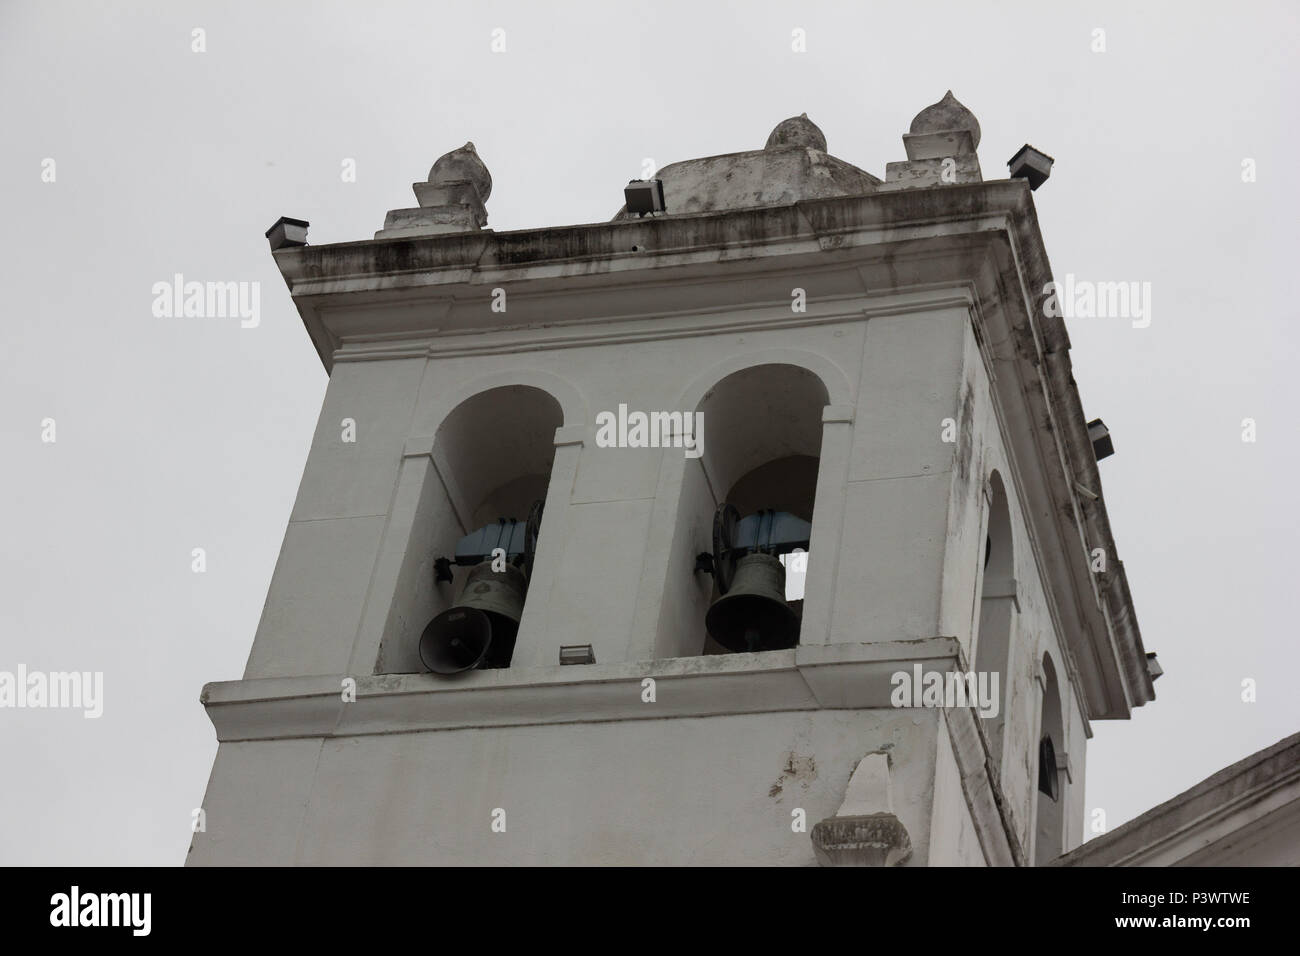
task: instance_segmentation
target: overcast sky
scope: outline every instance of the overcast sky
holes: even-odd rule
[[[778,121],[805,111],[825,132],[830,153],[882,177],[915,113],[950,89],[980,118],[984,177],[1005,177],[1005,161],[1026,141],[1056,157],[1052,178],[1034,197],[1055,276],[1151,282],[1151,326],[1102,318],[1070,322],[1076,378],[1086,412],[1112,428],[1117,454],[1101,463],[1106,503],[1146,644],[1166,668],[1154,701],[1125,722],[1096,722],[1087,755],[1087,801],[1112,827],[1300,728],[1300,647],[1295,624],[1300,326],[1295,295],[1297,7],[1294,3],[733,3],[81,3],[0,1],[0,432],[5,531],[0,557],[0,669],[103,671],[104,713],[0,709],[0,863],[181,864],[217,744],[198,697],[204,682],[241,677],[328,381],[271,258],[263,232],[281,214],[310,220],[312,243],[369,239],[440,154],[471,139],[494,177],[489,226],[501,230],[608,220],[647,157],[657,164],[761,147]],[[261,321],[154,318],[151,287],[179,273],[192,280],[261,282]],[[207,572],[191,572],[193,548],[206,549]],[[1256,419],[1257,441],[1242,442],[1242,419]],[[1245,678],[1258,681],[1257,702],[1241,701]],[[794,29],[806,30],[806,53],[791,51]],[[491,52],[493,29],[505,30],[506,52]],[[1258,181],[1242,182],[1245,158],[1254,159]],[[205,30],[206,52],[192,52],[194,29]],[[356,182],[340,177],[347,158],[355,160]],[[49,417],[58,440],[41,441]]]

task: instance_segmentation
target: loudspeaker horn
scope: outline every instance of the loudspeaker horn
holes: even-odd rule
[[[426,626],[419,643],[419,655],[426,668],[434,673],[449,675],[477,668],[509,667],[524,603],[527,582],[524,571],[508,563],[503,571],[494,571],[490,559],[475,566],[469,572],[465,586],[456,605],[438,615]]]

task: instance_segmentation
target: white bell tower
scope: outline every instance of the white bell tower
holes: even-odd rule
[[[1093,720],[1125,718],[1155,693],[1107,516],[1094,449],[1071,374],[1066,327],[1041,307],[1051,275],[1027,180],[982,181],[976,118],[950,94],[918,115],[884,181],[828,153],[824,135],[805,115],[781,122],[762,149],[680,162],[660,170],[664,212],[621,211],[608,223],[502,233],[486,228],[491,176],[471,143],[444,156],[372,240],[313,247],[277,235],[274,257],[331,381],[244,678],[206,685],[202,698],[220,742],[189,864],[616,864],[1031,865],[1048,861],[1082,841],[1084,746]],[[432,673],[421,642],[438,615],[469,607],[433,637],[447,673]],[[512,571],[472,571],[499,550]],[[341,420],[355,422],[354,442],[340,439]],[[523,583],[501,595],[493,575]],[[478,655],[481,633],[502,656]]]

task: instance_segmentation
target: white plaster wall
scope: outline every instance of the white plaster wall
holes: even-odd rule
[[[381,363],[338,364],[332,373],[303,477],[245,672],[245,678],[347,673],[382,534],[388,520],[403,449],[425,364],[422,360],[405,359]],[[343,442],[343,419],[354,420],[356,442]]]
[[[245,678],[346,674],[386,521],[386,515],[361,517],[341,517],[289,522],[245,673]]]
[[[954,815],[956,806],[940,814],[933,805],[938,711],[824,711],[534,726],[275,742],[222,743],[207,798],[208,830],[194,836],[190,865],[276,864],[561,864],[816,865],[809,833],[792,831],[792,809],[804,809],[809,827],[838,810],[852,769],[867,752],[890,752],[894,809],[915,846],[911,865],[924,865],[929,855],[930,819]],[[492,832],[493,809],[505,809],[506,833]]]
[[[931,826],[928,866],[983,866],[987,864],[962,788],[959,769],[952,748],[952,742],[945,719],[937,723],[936,761],[934,784],[933,812]]]
[[[940,635],[939,609],[954,445],[942,442],[942,419],[955,416],[955,402],[961,377],[963,330],[969,319],[965,310],[946,309],[933,312],[874,317],[867,321],[852,442],[830,633],[830,643],[912,639]],[[808,569],[811,576],[817,556],[814,546]]]
[[[653,657],[676,657],[702,653],[706,635],[704,618],[714,593],[714,579],[708,574],[690,572],[699,553],[712,550],[712,514],[718,503],[705,475],[703,464],[697,459],[678,464],[675,460],[665,464],[666,469],[679,476],[675,487],[664,488],[665,499],[657,504],[658,520],[672,529],[673,537],[664,570],[662,588],[643,587],[641,598],[648,606],[647,611],[657,622]],[[652,585],[654,564],[651,552],[647,554],[645,582]]]
[[[1062,779],[1062,785],[1066,800],[1065,815],[1065,852],[1071,851],[1092,835],[1087,829],[1091,824],[1085,794],[1087,743],[1088,736],[1085,722],[1076,697],[1071,693],[1071,701],[1066,704],[1065,727],[1067,752],[1072,773],[1072,782]]]
[[[1037,796],[1037,765],[1042,687],[1037,679],[1040,633],[1022,618],[1017,623],[1009,660],[1010,680],[1005,742],[1001,770],[1001,781],[1014,829],[1028,858],[1032,859],[1033,826]]]
[[[969,663],[975,661],[975,636],[980,612],[979,599],[982,589],[984,544],[989,525],[989,506],[985,491],[993,466],[990,460],[1000,448],[1000,443],[990,441],[986,431],[996,428],[991,405],[990,387],[968,314],[961,330],[961,367],[955,376],[956,382],[948,414],[957,422],[957,442],[949,447],[952,455],[951,482],[949,487],[946,544],[943,573],[943,596],[938,610],[942,632],[957,638]]]
[[[220,743],[203,803],[205,829],[193,835],[185,865],[256,865],[289,864],[297,857],[303,820],[314,781],[323,744],[319,737],[249,743]]]
[[[944,626],[956,628],[969,662],[976,661],[984,536],[989,516],[984,488],[995,469],[1002,476],[1009,507],[1018,610],[1012,611],[1003,754],[999,772],[1013,827],[1028,857],[1032,859],[1032,831],[1037,791],[1037,756],[1043,688],[1039,678],[1043,653],[1049,652],[1056,664],[1066,738],[1057,748],[1069,753],[1075,776],[1071,785],[1062,775],[1068,849],[1080,842],[1083,823],[1083,754],[1087,734],[1080,704],[1065,667],[1061,640],[1049,612],[1041,571],[1034,554],[1015,471],[1009,459],[993,401],[989,378],[972,329],[964,330],[962,393],[970,424],[969,450],[959,448],[959,458],[970,462],[967,476],[960,466],[954,471],[951,493],[952,510],[945,563],[943,612]]]
[[[402,449],[411,427],[413,410],[427,363],[420,359],[396,359],[378,363],[337,363],[332,371],[291,518],[292,522],[388,515]],[[341,422],[348,417],[356,422],[355,442],[343,442]]]

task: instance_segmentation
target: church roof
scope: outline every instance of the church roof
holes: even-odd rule
[[[1294,734],[1229,766],[1112,831],[1091,840],[1053,862],[1054,866],[1196,865],[1253,865],[1269,854],[1269,844],[1295,842],[1285,839],[1286,828],[1294,829],[1300,819],[1300,734]],[[1298,860],[1293,850],[1290,866]]]

